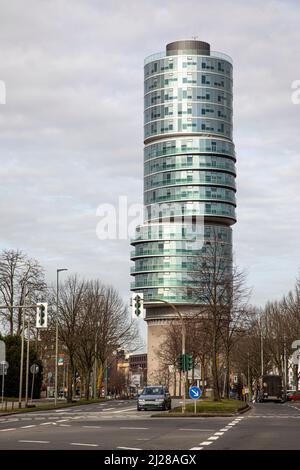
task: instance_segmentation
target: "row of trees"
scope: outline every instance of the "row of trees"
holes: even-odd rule
[[[235,366],[240,368],[243,373],[250,375],[250,385],[256,384],[262,371],[266,374],[275,370],[286,379],[286,386],[292,385],[297,387],[297,369],[294,370],[295,374],[292,384],[288,384],[287,369],[293,365],[289,361],[294,351],[291,346],[293,342],[300,339],[300,280],[297,280],[294,289],[284,296],[280,301],[268,302],[263,310],[256,309],[254,317],[246,336],[237,344],[234,350]]]
[[[97,366],[97,376],[108,365],[114,352],[122,347],[132,351],[142,346],[136,325],[130,318],[126,306],[115,288],[104,284],[98,280],[83,280],[77,275],[70,276],[61,285],[59,290],[58,309],[56,299],[56,288],[46,285],[44,269],[37,260],[31,259],[21,251],[5,250],[0,253],[0,305],[8,308],[0,308],[0,321],[2,336],[7,337],[15,337],[19,338],[22,333],[22,319],[23,309],[18,306],[27,305],[25,312],[25,327],[27,328],[29,320],[31,344],[39,354],[39,358],[49,361],[55,357],[55,340],[56,318],[58,322],[59,353],[64,353],[65,359],[68,363],[68,399],[71,400],[76,388],[76,376],[80,375],[87,399],[90,397],[90,386],[92,373],[96,362]],[[39,332],[35,327],[35,309],[29,306],[41,301],[48,302],[48,329]],[[15,382],[18,383],[17,376],[20,364],[15,371]],[[52,369],[56,361],[52,360]],[[12,375],[12,369],[7,373]],[[27,337],[27,329],[24,336]]]
[[[229,397],[230,387],[230,375],[233,371],[251,387],[257,383],[262,371],[266,373],[275,372],[285,376],[285,365],[292,352],[291,345],[294,340],[300,338],[300,280],[296,285],[295,290],[286,296],[279,302],[268,302],[263,310],[253,307],[249,302],[251,291],[247,286],[245,274],[232,264],[229,245],[220,241],[217,232],[213,232],[213,239],[206,244],[203,251],[194,262],[191,277],[194,287],[189,287],[186,291],[194,304],[198,304],[200,308],[185,317],[185,326],[188,333],[186,340],[186,351],[194,357],[194,366],[201,365],[202,379],[208,379],[212,387],[214,400],[220,400],[221,396]],[[172,380],[175,391],[178,378],[176,367],[177,356],[181,353],[181,323],[175,319],[168,328],[164,343],[158,353],[160,357],[160,369],[158,373],[166,380]],[[261,363],[263,358],[263,368]]]

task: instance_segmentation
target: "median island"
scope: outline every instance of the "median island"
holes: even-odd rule
[[[196,406],[196,415],[194,412],[194,403],[187,403],[185,409],[185,413],[182,413],[182,406],[180,405],[174,408],[168,412],[157,413],[152,416],[166,416],[175,417],[186,416],[190,417],[195,416],[197,417],[201,416],[205,417],[220,416],[232,416],[246,411],[250,409],[249,405],[246,402],[238,400],[223,400],[219,401],[205,400],[198,400]]]

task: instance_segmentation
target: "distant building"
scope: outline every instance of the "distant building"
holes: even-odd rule
[[[131,381],[134,376],[139,376],[139,386],[142,387],[146,385],[147,383],[147,355],[148,354],[145,353],[141,354],[133,354],[129,356],[129,372]]]

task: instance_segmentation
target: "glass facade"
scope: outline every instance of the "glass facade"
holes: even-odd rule
[[[137,227],[131,257],[135,264],[130,271],[134,278],[131,290],[143,292],[145,304],[151,304],[151,300],[160,299],[180,304],[193,304],[188,288],[193,284],[191,273],[195,268],[199,255],[204,254],[207,246],[215,235],[226,245],[227,258],[231,260],[232,246],[231,225],[235,223],[236,191],[235,153],[232,138],[232,66],[230,58],[220,53],[210,52],[209,48],[199,51],[199,44],[207,44],[194,41],[189,50],[176,49],[176,43],[164,53],[155,54],[146,59],[144,70],[144,187],[145,224]]]

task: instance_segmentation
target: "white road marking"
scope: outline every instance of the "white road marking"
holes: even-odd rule
[[[82,443],[70,443],[70,445],[81,446],[97,447],[98,447],[98,444],[94,444]]]
[[[229,430],[229,428],[224,428],[220,429],[220,431],[225,432]]]
[[[55,423],[49,422],[45,423],[41,423],[40,426],[49,425],[53,424]]]
[[[142,450],[140,448],[126,447],[124,447],[118,446],[117,449],[132,450]]]
[[[212,432],[215,430],[211,429],[205,429],[189,428],[179,428],[179,431],[193,431],[208,432]]]
[[[201,450],[204,448],[202,447],[192,447],[194,448],[190,448],[190,450]]]
[[[116,411],[112,412],[115,414],[116,413],[121,413],[130,411],[135,410],[136,410],[136,407],[132,407],[134,408],[129,408],[121,410]]]
[[[213,441],[220,439],[219,438],[219,436],[212,436],[208,438],[208,440]]]
[[[29,428],[36,427],[36,425],[28,425],[26,426],[22,426],[21,429]]]
[[[59,424],[60,427],[71,427],[71,425],[69,424]]]
[[[17,442],[28,443],[39,443],[43,444],[44,443],[46,444],[50,442],[51,441],[45,441],[29,440],[20,440]]]
[[[11,431],[16,430],[16,428],[10,428],[6,429],[1,429],[0,432]]]
[[[215,435],[220,436],[221,436],[225,433],[223,432],[216,432]]]
[[[64,419],[62,420],[58,420],[57,423],[59,423],[63,422],[68,421],[68,419]]]
[[[201,446],[206,445],[204,446],[212,444],[212,441],[204,441],[200,443]]]
[[[147,430],[150,428],[142,427],[120,427],[120,429],[135,430]]]
[[[106,411],[115,410],[115,407],[111,407],[113,408],[107,408],[104,410],[102,411]]]
[[[90,425],[85,425],[82,427],[87,428],[95,428],[100,429],[101,427],[102,426]]]

